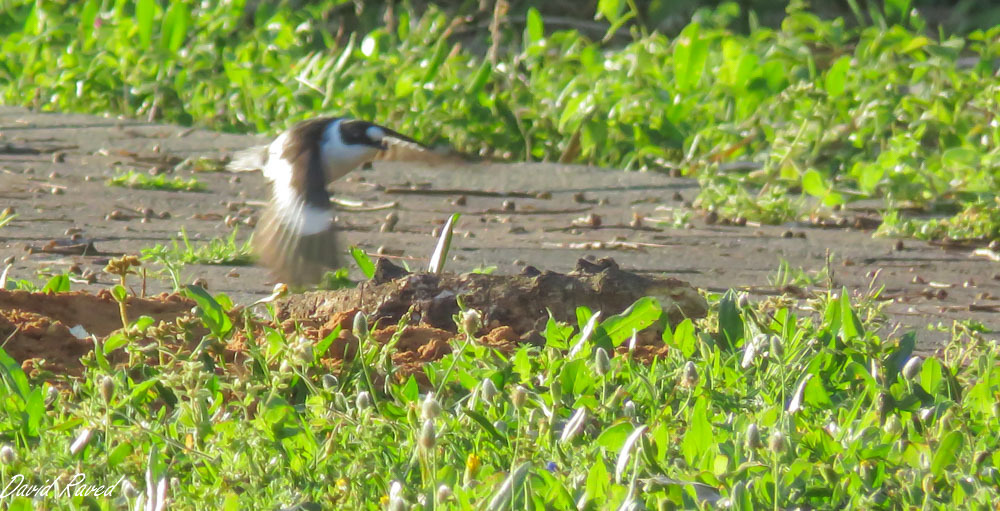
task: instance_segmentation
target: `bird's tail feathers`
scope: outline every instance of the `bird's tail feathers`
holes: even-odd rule
[[[234,154],[231,160],[227,165],[228,170],[236,172],[246,172],[258,170],[262,170],[266,162],[268,151],[268,146],[262,145],[238,151]]]

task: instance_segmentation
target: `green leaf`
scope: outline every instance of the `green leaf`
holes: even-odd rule
[[[153,20],[155,15],[155,11],[157,7],[156,0],[138,0],[136,6],[136,13],[137,23],[139,30],[139,37],[142,48],[150,48],[151,44]]]
[[[419,397],[419,388],[416,380],[413,375],[411,375],[401,389],[400,395],[409,403],[416,403]]]
[[[692,320],[689,318],[680,322],[674,330],[672,337],[675,347],[679,348],[685,358],[689,358],[697,351],[698,341]]]
[[[189,285],[184,288],[184,294],[189,298],[195,301],[198,306],[197,311],[201,320],[208,329],[217,337],[222,339],[233,329],[233,325],[228,315],[214,298],[202,288],[196,285]]]
[[[543,20],[538,10],[532,6],[527,10],[525,33],[526,38],[529,44],[537,43],[544,39],[544,29]]]
[[[739,346],[744,337],[745,333],[742,314],[737,304],[737,298],[736,294],[733,290],[729,290],[723,296],[719,304],[719,325],[720,341],[722,345],[731,349]]]
[[[599,0],[597,7],[597,11],[595,15],[595,19],[602,17],[613,24],[618,20],[625,5],[624,0]]]
[[[962,432],[958,431],[951,431],[945,436],[936,449],[931,465],[931,473],[936,477],[941,476],[945,469],[954,462],[963,446],[964,440]]]
[[[598,457],[588,472],[586,483],[586,496],[588,501],[595,501],[600,502],[604,501],[610,486],[610,475],[602,459]]]
[[[473,410],[465,409],[461,412],[476,422],[492,437],[494,441],[505,446],[508,445],[507,437],[501,434],[493,425],[490,420],[485,417],[481,414]]]
[[[681,450],[688,464],[693,467],[697,467],[696,462],[706,451],[713,447],[714,437],[711,424],[708,419],[708,401],[703,397],[699,397],[693,408],[687,429],[681,442]]]
[[[851,57],[846,55],[839,58],[830,68],[827,72],[825,79],[825,89],[830,96],[835,98],[843,95],[846,89],[846,80],[848,71],[850,67]]]
[[[970,148],[960,147],[954,147],[944,151],[941,156],[942,164],[947,168],[953,170],[963,170],[978,167],[980,162],[980,153]]]
[[[822,175],[817,171],[809,168],[802,176],[801,182],[803,191],[813,196],[822,198],[827,195],[829,191],[825,184]]]
[[[120,284],[116,284],[111,291],[112,295],[118,302],[122,303],[126,302],[127,298],[127,291],[125,287]]]
[[[482,91],[492,75],[492,66],[488,59],[484,59],[471,82],[466,89],[466,93],[471,96],[477,95]]]
[[[60,274],[52,277],[43,288],[41,292],[49,294],[68,292],[71,290],[69,277],[65,274]]]
[[[452,46],[447,39],[443,37],[439,38],[435,46],[433,55],[424,75],[422,81],[424,83],[430,83],[435,79],[440,68],[447,57]]]
[[[613,346],[617,347],[623,342],[631,337],[633,331],[641,331],[653,324],[660,318],[662,311],[658,301],[651,297],[642,297],[620,314],[609,317],[601,323]]]
[[[704,72],[708,54],[708,43],[700,37],[700,25],[696,23],[691,23],[682,31],[674,42],[673,59],[675,84],[679,92],[689,92],[697,86]]]
[[[31,391],[31,387],[25,374],[22,369],[20,364],[10,357],[2,347],[0,347],[0,376],[8,390],[13,392],[20,397],[22,401],[26,401]]]
[[[177,52],[186,40],[189,22],[189,15],[187,3],[178,1],[172,1],[169,5],[161,27],[162,38],[160,42],[161,47],[171,52]]]
[[[841,308],[842,334],[845,340],[863,337],[865,332],[860,320],[850,304],[849,294],[846,287],[842,288],[840,302]]]
[[[370,280],[375,275],[375,265],[365,251],[358,247],[354,246],[349,250],[352,256],[359,269],[362,271],[366,278]]]
[[[317,362],[325,356],[333,342],[337,339],[342,329],[342,325],[337,324],[330,333],[317,343],[314,349],[314,361]]]
[[[123,461],[134,452],[134,448],[131,443],[126,441],[120,444],[112,450],[108,456],[108,460],[107,462],[108,468],[115,468]]]
[[[634,429],[631,423],[627,421],[623,421],[606,428],[596,439],[596,444],[607,450],[614,452],[620,450],[628,436]]]

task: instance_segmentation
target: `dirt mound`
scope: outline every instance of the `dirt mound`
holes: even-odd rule
[[[667,319],[673,324],[686,317],[703,317],[708,306],[694,287],[675,279],[647,277],[621,270],[613,260],[580,261],[576,271],[565,274],[530,269],[521,275],[447,274],[409,273],[383,259],[378,262],[376,278],[353,289],[287,296],[276,304],[277,322],[257,318],[250,321],[252,336],[238,329],[225,348],[227,365],[243,358],[250,343],[264,338],[265,328],[278,328],[291,338],[296,334],[315,344],[330,340],[321,361],[333,372],[356,357],[360,343],[352,331],[355,314],[363,310],[374,327],[373,342],[391,346],[390,356],[398,377],[415,376],[426,384],[421,365],[451,353],[462,336],[452,318],[460,311],[459,300],[482,313],[482,328],[474,333],[477,342],[509,354],[523,343],[539,344],[544,342],[540,332],[551,314],[557,320],[574,323],[576,305],[585,305],[609,315],[619,313],[641,296],[658,296]],[[24,367],[77,376],[81,370],[80,357],[93,350],[92,336],[102,339],[122,327],[118,304],[106,289],[96,294],[77,292],[51,294],[0,290],[0,338],[6,339],[5,350]],[[150,298],[128,298],[128,317],[151,316],[156,324],[198,321],[190,315],[196,303],[180,295],[164,293]],[[654,325],[641,335],[636,355],[643,360],[662,353],[664,347]],[[166,339],[171,349],[189,350],[207,330],[193,336],[175,336],[175,340]],[[168,335],[173,330],[167,325],[146,330],[144,344],[151,336]],[[244,324],[237,309],[230,312],[234,323]],[[399,330],[403,317],[410,320]],[[338,329],[335,339],[327,339]]]
[[[33,368],[42,368],[57,373],[79,374],[80,357],[93,349],[92,335],[103,339],[122,326],[118,304],[106,289],[94,295],[85,292],[47,293],[0,290],[0,338],[6,341],[4,349],[14,359]],[[128,297],[126,304],[129,317],[150,316],[156,321],[172,321],[190,311],[195,303],[177,294],[164,293],[150,298]],[[38,367],[38,360],[45,360],[43,367]]]

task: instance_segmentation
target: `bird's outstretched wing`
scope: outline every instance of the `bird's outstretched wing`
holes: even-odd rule
[[[325,189],[326,181],[320,151],[315,142],[318,136],[310,131],[325,129],[330,119],[316,119],[301,123],[276,139],[269,147],[262,169],[265,176],[272,182],[272,197],[262,214],[254,235],[254,248],[260,259],[281,281],[296,285],[317,283],[327,269],[337,267],[341,261],[342,245],[335,229],[329,196]]]

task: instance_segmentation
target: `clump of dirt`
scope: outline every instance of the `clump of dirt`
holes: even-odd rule
[[[122,326],[118,304],[107,289],[95,294],[83,292],[46,293],[0,290],[0,340],[5,340],[4,350],[15,360],[33,367],[66,374],[80,374],[80,357],[94,349],[90,334],[103,339]],[[188,313],[195,303],[179,295],[163,293],[149,298],[129,297],[126,302],[129,317],[149,316],[158,321],[171,321]],[[36,362],[44,358],[45,364],[40,368]]]
[[[686,318],[702,318],[707,312],[707,303],[698,291],[687,283],[676,279],[645,276],[622,270],[613,259],[607,258],[592,262],[580,258],[575,271],[564,274],[527,267],[521,275],[453,274],[409,273],[383,258],[378,260],[375,275],[371,282],[354,289],[313,292],[290,296],[276,303],[278,318],[305,320],[330,317],[338,311],[359,308],[367,313],[371,321],[394,324],[409,311],[413,322],[451,331],[455,328],[453,316],[459,312],[458,297],[467,305],[483,313],[483,326],[488,331],[507,325],[523,342],[535,338],[544,328],[550,313],[557,321],[575,322],[577,306],[603,311],[606,316],[621,312],[644,295],[657,297],[670,323],[675,324]]]
[[[458,299],[482,313],[482,328],[474,334],[477,342],[509,354],[522,343],[543,344],[542,332],[550,314],[559,321],[574,322],[576,305],[585,305],[608,316],[622,311],[642,296],[657,296],[670,323],[704,316],[708,307],[702,296],[688,284],[675,279],[647,277],[621,270],[613,260],[580,261],[576,270],[566,275],[529,269],[521,275],[445,274],[409,273],[383,259],[378,262],[376,277],[355,289],[290,295],[276,303],[277,323],[253,319],[250,338],[243,329],[238,329],[225,348],[227,366],[246,355],[248,344],[263,336],[265,326],[300,335],[317,344],[340,328],[321,360],[334,373],[357,355],[360,343],[352,331],[355,315],[363,311],[376,328],[371,340],[383,344],[393,343],[390,356],[400,379],[414,374],[422,385],[427,383],[421,367],[452,352],[453,342],[461,338],[452,317],[459,312]],[[95,295],[81,292],[51,294],[0,290],[0,339],[7,339],[5,350],[23,366],[77,376],[81,371],[80,357],[93,350],[92,336],[102,339],[121,327],[118,304],[106,289]],[[157,322],[197,322],[189,316],[196,303],[178,294],[163,294],[148,298],[129,297],[127,304],[128,317],[150,316]],[[656,325],[639,334],[633,356],[643,361],[663,354],[665,350]],[[201,334],[184,337],[183,342],[195,342]],[[400,320],[408,314],[409,322],[399,331]],[[236,322],[239,308],[229,312]]]

